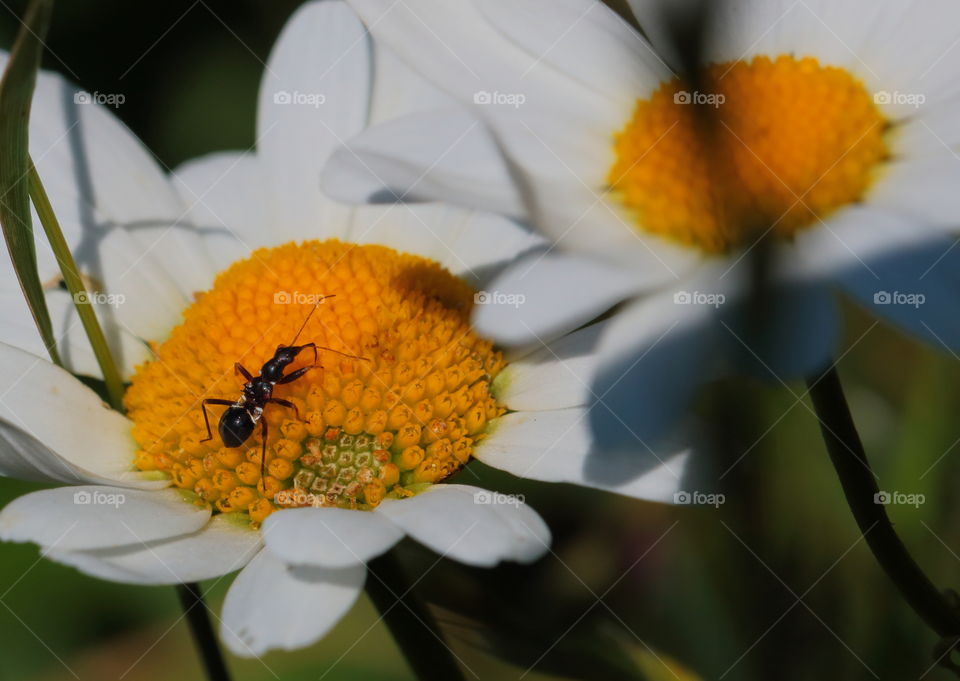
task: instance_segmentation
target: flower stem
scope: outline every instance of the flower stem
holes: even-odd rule
[[[876,500],[879,489],[854,423],[836,370],[831,367],[816,379],[808,379],[807,383],[826,447],[841,483],[848,505],[876,560],[910,606],[925,623],[944,639],[960,637],[960,616],[917,564],[895,531],[883,505]]]
[[[230,681],[230,675],[228,671],[213,628],[210,619],[203,597],[198,585],[194,583],[176,585],[176,589],[184,614],[188,621],[193,638],[198,651],[201,656],[209,681]]]
[[[415,597],[399,563],[392,551],[370,562],[366,587],[367,594],[378,610],[412,670],[420,681],[462,681],[464,677],[452,651],[444,639],[433,616],[421,601]]]

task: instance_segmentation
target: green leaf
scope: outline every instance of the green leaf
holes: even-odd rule
[[[0,85],[0,219],[8,251],[20,284],[43,341],[54,363],[61,364],[37,266],[34,236],[30,210],[29,187],[28,126],[31,102],[42,55],[43,41],[49,26],[52,9],[52,0],[32,0],[27,9]]]

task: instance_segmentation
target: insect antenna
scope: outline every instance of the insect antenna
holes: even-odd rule
[[[366,361],[370,361],[370,359],[362,356],[353,355],[324,346],[317,346],[317,350],[322,350],[329,351],[342,356],[348,358]]]
[[[325,295],[319,298],[304,320],[291,343],[285,347],[290,347],[294,345],[305,328],[306,325],[320,304],[325,300],[336,296],[336,294],[328,294],[330,295]]]

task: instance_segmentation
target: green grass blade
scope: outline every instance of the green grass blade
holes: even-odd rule
[[[91,300],[68,245],[63,235],[53,209],[37,171],[31,159],[29,169],[29,191],[47,238],[58,262],[65,283],[73,298],[75,306],[101,369],[112,406],[119,411],[123,411],[122,402],[124,387],[110,349],[94,311]]]
[[[53,0],[33,0],[28,7],[0,85],[0,221],[9,254],[19,282],[44,343],[54,363],[62,364],[56,348],[56,342],[38,271],[28,189],[29,162],[28,149],[28,126],[31,102],[43,48],[42,42],[49,26]]]

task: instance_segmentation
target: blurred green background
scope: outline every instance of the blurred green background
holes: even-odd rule
[[[931,666],[934,637],[903,604],[872,559],[842,499],[802,386],[739,381],[711,387],[702,408],[720,418],[735,451],[748,452],[725,478],[726,504],[720,507],[662,507],[566,486],[522,482],[478,465],[460,475],[506,492],[522,493],[549,522],[556,537],[553,553],[531,568],[507,566],[492,571],[470,570],[445,560],[429,571],[435,557],[405,544],[401,555],[412,574],[426,573],[416,592],[435,605],[470,679],[614,678],[629,660],[643,667],[649,679],[687,678],[672,658],[704,679],[945,679],[951,676]],[[204,153],[253,145],[256,89],[270,47],[298,1],[282,0],[266,3],[209,0],[142,3],[102,0],[57,4],[44,66],[70,76],[86,90],[126,95],[116,113],[169,168]],[[957,358],[919,346],[850,306],[839,368],[882,490],[925,494],[924,505],[889,507],[899,532],[938,586],[960,586],[960,511],[954,494],[960,437]],[[202,678],[173,590],[103,583],[42,559],[34,546],[1,545],[0,556],[0,679],[117,679],[137,681]],[[369,602],[364,597],[330,636],[306,651],[268,654],[263,661],[229,659],[237,679],[411,679],[409,671]],[[0,44],[10,46],[24,2],[13,2],[0,9]],[[0,505],[36,487],[0,480]],[[215,613],[231,580],[205,585]]]

